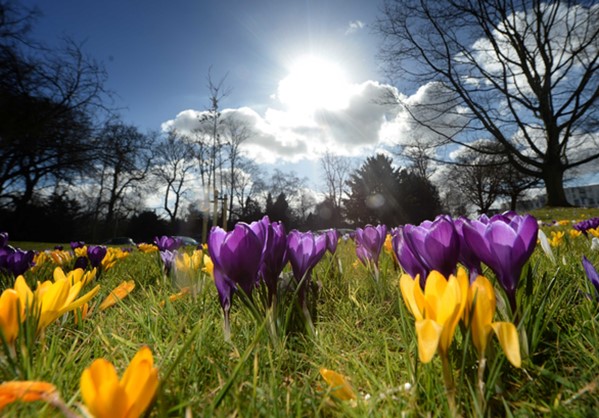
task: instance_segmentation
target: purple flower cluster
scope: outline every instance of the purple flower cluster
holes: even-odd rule
[[[14,248],[8,244],[8,233],[2,232],[0,235],[0,271],[9,273],[15,276],[15,277],[23,274],[34,265],[34,261],[33,261],[35,253],[32,251],[26,251]]]
[[[158,247],[159,251],[160,259],[162,263],[163,270],[166,275],[170,274],[176,255],[176,251],[184,245],[180,238],[175,237],[171,236],[157,236],[153,238],[153,243]]]
[[[595,217],[577,223],[573,225],[573,228],[577,230],[582,232],[586,237],[587,235],[587,231],[590,229],[595,229],[599,227],[599,217]]]
[[[407,273],[413,277],[419,276],[421,285],[423,289],[427,275],[434,269],[447,277],[455,272],[460,249],[460,239],[453,222],[449,216],[439,216],[433,221],[425,221],[417,226],[408,224],[393,230],[392,246],[400,264]]]
[[[304,303],[306,291],[311,279],[311,271],[320,260],[327,249],[334,251],[338,234],[330,232],[317,236],[310,232],[304,233],[294,230],[286,234],[284,227],[280,222],[273,222],[266,216],[260,220],[249,224],[238,222],[229,233],[218,227],[213,227],[208,238],[208,251],[214,265],[214,278],[222,308],[225,315],[225,324],[227,324],[233,294],[240,289],[252,301],[252,292],[263,282],[268,292],[268,305],[272,304],[277,294],[280,275],[287,263],[290,262],[295,280],[299,287],[298,294],[301,303]]]
[[[87,257],[78,257],[75,261],[74,268],[80,268],[85,270],[89,266],[92,268],[96,268],[100,270],[102,266],[102,261],[106,255],[107,251],[106,246],[98,245],[89,245],[87,248]],[[70,243],[72,249],[80,248],[86,245],[81,241],[76,242],[74,241]]]
[[[375,226],[367,225],[363,228],[356,228],[354,238],[356,246],[356,254],[359,260],[366,266],[371,265],[377,270],[380,253],[386,238],[387,230],[386,225],[379,225]]]
[[[481,271],[481,262],[485,264],[493,271],[508,297],[512,309],[516,310],[516,300],[515,295],[519,278],[523,268],[535,248],[538,234],[538,224],[535,218],[529,215],[521,216],[511,211],[488,218],[484,214],[476,220],[461,218],[455,220],[445,215],[437,217],[434,221],[424,221],[419,226],[407,225],[394,229],[392,233],[392,243],[393,249],[402,268],[413,277],[419,276],[421,287],[424,288],[426,278],[432,270],[436,270],[446,276],[455,273],[458,261],[469,269],[471,282]]]

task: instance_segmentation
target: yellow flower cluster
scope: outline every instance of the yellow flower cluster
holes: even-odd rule
[[[565,232],[563,231],[551,231],[550,235],[549,242],[552,247],[556,247],[562,244],[563,240],[564,240]]]
[[[403,299],[410,312],[414,315],[418,344],[419,358],[424,363],[430,362],[437,350],[442,357],[446,358],[457,326],[460,320],[470,327],[475,347],[480,357],[484,358],[488,340],[492,330],[496,335],[509,361],[517,368],[521,365],[520,351],[516,327],[510,322],[493,322],[496,306],[495,294],[491,283],[484,277],[479,275],[471,285],[464,269],[459,268],[457,274],[446,278],[435,270],[428,275],[424,291],[419,286],[419,277],[413,278],[405,274],[400,278],[400,286]]]
[[[96,418],[135,418],[140,417],[152,402],[159,384],[158,370],[154,365],[153,356],[149,348],[144,346],[136,353],[120,380],[113,364],[102,358],[94,360],[90,366],[83,371],[80,380],[81,396],[90,415]],[[0,411],[8,404],[18,401],[25,402],[44,401],[60,408],[66,416],[77,416],[60,398],[57,388],[53,384],[42,381],[11,381],[0,384]]]
[[[137,245],[138,250],[144,253],[154,253],[159,251],[159,249],[156,245],[152,244],[145,243],[141,243]]]
[[[121,379],[119,379],[113,364],[103,358],[97,359],[82,373],[80,383],[82,398],[90,413],[97,418],[135,418],[140,416],[150,404],[158,387],[158,369],[154,366],[152,353],[148,347],[142,347],[132,359]]]
[[[103,258],[101,263],[104,270],[108,270],[114,266],[118,260],[125,258],[129,256],[129,252],[125,251],[118,247],[108,247],[106,254]]]
[[[0,297],[0,329],[5,339],[9,344],[13,344],[18,334],[20,322],[24,321],[28,315],[37,323],[37,331],[40,332],[65,313],[81,307],[91,299],[99,290],[99,284],[83,296],[78,297],[84,285],[95,278],[95,270],[86,273],[81,269],[74,270],[65,275],[61,267],[55,267],[53,281],[38,282],[34,291],[30,288],[22,275],[17,277],[13,289],[6,289]]]

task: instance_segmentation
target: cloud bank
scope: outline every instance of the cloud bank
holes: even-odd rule
[[[260,113],[249,107],[222,110],[223,119],[231,117],[243,122],[248,129],[249,137],[241,146],[244,154],[258,163],[296,162],[303,159],[312,160],[319,159],[326,150],[345,156],[354,156],[373,152],[378,148],[387,144],[390,138],[383,138],[382,133],[389,130],[384,127],[398,118],[399,107],[393,103],[391,98],[398,94],[394,87],[374,81],[367,81],[360,84],[347,85],[347,104],[341,108],[328,108],[316,104],[310,111],[293,109],[276,99],[274,94],[273,104]],[[162,130],[176,129],[181,134],[192,134],[199,126],[199,120],[205,112],[191,109],[187,109],[162,124]]]

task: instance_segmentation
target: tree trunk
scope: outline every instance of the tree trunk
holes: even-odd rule
[[[544,177],[543,179],[545,183],[547,198],[547,206],[554,207],[568,207],[572,206],[567,200],[563,185],[563,172],[559,167],[545,167],[544,173]]]

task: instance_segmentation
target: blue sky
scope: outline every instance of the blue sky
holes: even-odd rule
[[[104,64],[108,73],[107,87],[114,92],[123,120],[137,126],[143,131],[175,128],[181,132],[193,129],[200,113],[209,106],[207,79],[209,67],[216,82],[227,74],[225,85],[232,91],[222,103],[223,111],[234,113],[251,127],[252,137],[242,146],[245,155],[268,168],[296,171],[299,175],[309,177],[309,187],[323,190],[318,160],[325,150],[362,160],[375,152],[386,151],[399,141],[431,134],[411,127],[407,115],[396,106],[382,105],[390,90],[409,103],[425,103],[437,94],[434,85],[412,86],[387,84],[376,57],[381,40],[370,28],[380,13],[381,0],[314,0],[292,1],[262,0],[243,1],[157,0],[114,0],[94,1],[72,0],[21,0],[28,7],[37,6],[42,14],[34,28],[33,36],[51,45],[59,42],[62,35],[84,42],[84,50]]]
[[[389,109],[371,104],[387,89],[376,57],[379,40],[370,27],[379,13],[380,1],[348,0],[327,0],[284,1],[268,0],[244,1],[155,0],[101,1],[62,0],[21,0],[24,5],[38,8],[42,14],[34,26],[33,36],[51,45],[59,43],[62,35],[84,42],[83,49],[104,65],[108,73],[107,87],[116,94],[115,106],[121,108],[122,119],[146,131],[172,126],[182,131],[210,104],[206,86],[209,67],[216,82],[227,74],[225,85],[231,88],[231,93],[222,103],[223,108],[239,110],[255,129],[255,141],[247,141],[246,155],[267,166],[295,171],[309,178],[311,187],[319,188],[318,156],[325,150],[331,149],[343,155],[361,157],[381,148],[380,133]],[[315,93],[307,84],[314,81],[315,87],[333,85],[341,78],[344,82],[327,94],[344,97],[344,105],[328,107],[326,97],[313,97],[307,106],[305,97],[293,97]],[[321,80],[297,80],[298,61],[308,56],[317,61],[312,77],[329,74]],[[287,94],[281,90],[281,83],[290,76],[287,87]]]
[[[176,0],[171,2],[152,0],[138,1],[25,0],[22,4],[38,7],[42,13],[34,28],[34,36],[52,44],[64,34],[84,43],[84,50],[106,66],[109,78],[107,85],[118,95],[116,105],[127,108],[121,112],[125,120],[144,129],[158,129],[163,122],[173,118],[184,109],[202,109],[208,105],[206,79],[209,67],[217,80],[228,73],[226,84],[233,90],[223,105],[227,107],[248,106],[260,111],[269,106],[278,84],[288,73],[290,62],[299,56],[311,53],[323,56],[345,68],[352,82],[359,82],[380,77],[375,59],[377,40],[368,27],[378,14],[378,3],[374,1],[352,0],[316,1],[278,1],[274,0],[240,1],[227,0],[222,1]],[[349,28],[353,21],[355,31]]]

